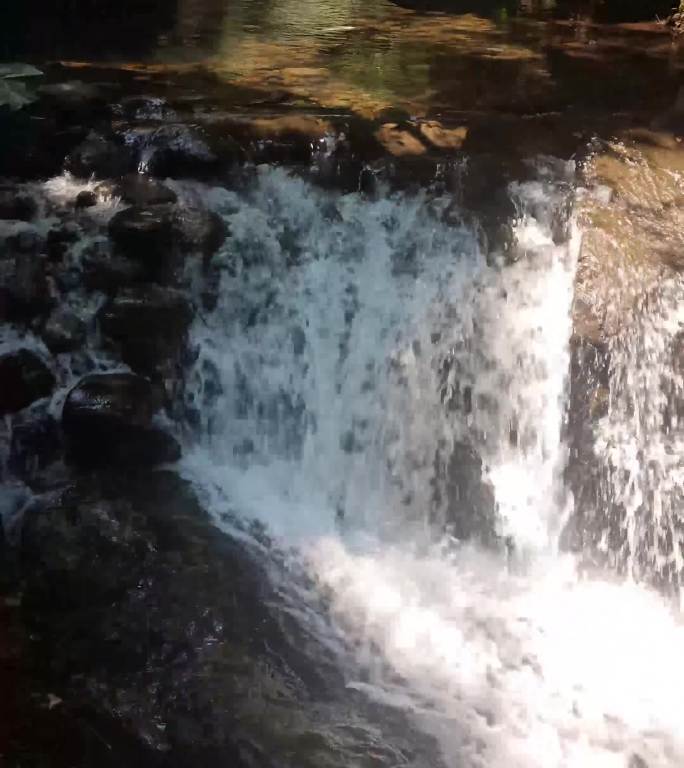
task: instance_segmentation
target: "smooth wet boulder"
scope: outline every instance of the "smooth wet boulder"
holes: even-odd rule
[[[175,192],[167,186],[157,180],[141,174],[127,174],[118,183],[113,193],[120,196],[123,202],[135,206],[143,207],[164,204],[173,204],[178,200]]]
[[[94,207],[98,201],[97,195],[94,191],[88,190],[84,190],[79,192],[74,201],[74,207],[77,209],[84,209]]]
[[[117,213],[111,220],[109,226],[109,235],[117,251],[128,258],[135,260],[155,269],[167,260],[174,247],[174,208],[169,205],[157,205],[146,207],[133,206]]]
[[[62,427],[67,438],[70,458],[77,464],[95,466],[114,464],[151,465],[175,461],[180,457],[180,448],[174,438],[156,425],[153,421],[153,416],[160,406],[160,396],[147,379],[130,373],[110,373],[106,374],[92,374],[83,378],[67,395],[62,414]]]
[[[55,385],[55,376],[38,354],[27,348],[22,348],[0,354],[0,416],[22,410],[35,401],[48,396],[52,393]]]
[[[227,235],[227,229],[226,225],[219,215],[214,212],[198,206],[180,206],[175,210],[174,223],[174,228],[183,247],[191,251],[200,253],[207,257],[211,256],[223,243]]]
[[[67,307],[58,307],[49,315],[42,332],[42,337],[49,350],[55,354],[73,351],[82,346],[86,336],[86,328],[85,324],[78,315]]]
[[[135,164],[133,155],[129,148],[119,143],[96,134],[92,134],[69,153],[65,161],[65,168],[74,175],[80,178],[89,178],[93,176],[100,178],[112,178],[121,176],[133,170]]]
[[[160,363],[174,359],[184,346],[188,329],[193,317],[193,310],[189,301],[181,291],[152,284],[144,284],[122,290],[102,307],[97,316],[98,323],[104,336],[116,342],[119,347],[122,359],[135,370],[150,375]]]
[[[241,160],[242,154],[240,147],[228,135],[212,139],[198,126],[179,123],[164,123],[139,126],[129,129],[126,134],[126,142],[135,149],[138,155],[138,165],[148,174],[162,178],[184,178],[205,179],[218,176]]]
[[[102,291],[109,294],[116,293],[120,288],[129,286],[143,281],[147,275],[145,265],[114,252],[111,243],[106,240],[97,240],[86,249],[83,255],[83,282],[88,289]]]
[[[168,204],[157,204],[145,207],[133,206],[115,214],[109,225],[109,234],[114,246],[115,253],[141,264],[149,279],[161,283],[179,284],[182,278],[185,256],[194,253],[200,254],[207,258],[217,249],[226,237],[226,227],[218,215],[201,207],[179,206]]]

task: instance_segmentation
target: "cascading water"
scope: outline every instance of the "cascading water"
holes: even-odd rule
[[[387,196],[377,201],[320,192],[304,181],[271,168],[243,195],[213,189],[208,198],[229,224],[231,235],[219,258],[222,274],[217,306],[196,323],[193,336],[199,350],[193,399],[202,436],[185,461],[185,471],[206,487],[216,488],[240,514],[261,520],[282,547],[290,547],[328,598],[331,623],[355,644],[368,672],[347,685],[410,713],[421,728],[439,739],[447,766],[635,768],[683,764],[684,673],[680,660],[684,631],[657,597],[636,586],[579,579],[573,560],[554,551],[568,506],[560,480],[565,459],[561,439],[578,234],[554,243],[554,219],[567,201],[568,185],[548,179],[511,188],[519,213],[513,228],[513,264],[497,263],[497,254],[483,254],[473,227],[443,223],[449,201],[429,194]],[[467,515],[478,519],[472,537],[514,545],[513,561],[458,541]],[[327,622],[318,621],[314,630],[325,635]],[[487,510],[469,509],[474,498]]]

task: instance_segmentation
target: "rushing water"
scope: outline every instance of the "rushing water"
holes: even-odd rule
[[[261,167],[237,190],[169,180],[183,206],[208,205],[223,217],[231,234],[211,263],[219,290],[197,315],[190,341],[198,356],[189,373],[183,472],[206,491],[218,524],[272,546],[258,548],[287,611],[338,656],[350,690],[403,712],[440,744],[445,765],[475,768],[672,768],[684,765],[684,630],[680,614],[644,584],[664,581],[677,592],[684,569],[682,429],[684,293],[681,272],[661,268],[645,290],[643,263],[616,271],[607,255],[632,247],[640,219],[647,250],[663,237],[663,221],[681,233],[681,174],[666,172],[677,188],[661,208],[647,208],[663,179],[640,175],[635,199],[598,198],[623,231],[601,243],[592,270],[619,279],[602,301],[620,320],[600,344],[610,363],[606,411],[593,427],[589,483],[597,482],[596,537],[611,572],[587,576],[583,554],[561,552],[562,533],[577,510],[565,473],[569,453],[564,438],[570,391],[572,315],[585,222],[568,212],[576,201],[575,164],[542,158],[506,190],[515,213],[502,242],[488,243],[484,193],[468,213],[438,183],[421,191],[341,194],[323,190],[282,168]],[[304,109],[332,120],[313,160],[334,149],[332,117],[370,118],[362,129],[381,144],[397,119],[419,157],[441,148],[423,133],[428,116],[455,128],[460,160],[441,170],[458,181],[471,155],[558,153],[588,137],[612,109],[611,128],[649,105],[661,111],[671,108],[681,66],[662,31],[650,27],[599,31],[590,24],[543,24],[508,12],[547,9],[548,3],[461,4],[461,14],[419,13],[399,3],[179,0],[176,10],[145,31],[146,61],[134,65],[170,73],[201,65],[211,97],[179,88],[181,107],[168,118],[200,120],[228,108],[247,121]],[[113,48],[86,34],[56,36],[49,24],[35,46],[62,58],[127,56],[128,44]],[[120,205],[96,187],[62,176],[31,188],[41,200],[70,206],[78,190],[98,190],[98,204],[84,214],[104,225]],[[61,385],[70,385],[86,370],[75,355],[58,358]],[[624,306],[622,281],[636,287],[640,301]],[[110,369],[112,360],[89,350],[89,365]],[[86,243],[78,241],[68,252],[77,267]],[[118,19],[119,40],[126,42],[128,20]],[[51,403],[58,416],[64,386]],[[370,753],[358,765],[376,764]]]
[[[485,253],[473,224],[445,222],[446,201],[435,194],[381,196],[377,201],[320,192],[281,170],[264,170],[251,190],[241,195],[214,189],[208,196],[230,224],[232,237],[221,255],[224,267],[218,306],[195,324],[194,339],[200,349],[194,398],[202,419],[201,439],[186,461],[186,471],[244,515],[258,519],[329,597],[331,623],[316,621],[316,633],[347,636],[368,672],[359,680],[351,672],[347,686],[411,714],[418,726],[438,738],[447,765],[631,768],[681,765],[684,758],[681,724],[684,703],[683,628],[660,598],[635,584],[582,578],[571,556],[557,554],[557,539],[572,503],[561,483],[565,454],[561,439],[566,397],[574,274],[581,237],[572,223],[560,237],[557,224],[567,206],[571,169],[539,169],[539,180],[510,188],[518,213],[513,228],[512,254]],[[495,521],[479,518],[480,526],[494,525],[494,541],[507,542],[488,554],[448,534],[470,499],[448,494],[441,468],[464,441],[481,457],[482,474],[496,501]],[[627,365],[640,383],[639,402],[648,402],[658,385],[645,380],[637,363]],[[617,389],[609,423],[631,432]],[[671,477],[662,463],[662,484]]]

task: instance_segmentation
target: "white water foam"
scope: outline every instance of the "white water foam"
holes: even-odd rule
[[[488,267],[472,230],[445,226],[439,214],[448,201],[396,196],[372,203],[354,195],[336,199],[279,170],[267,170],[244,196],[215,190],[211,201],[229,223],[232,237],[220,256],[224,270],[218,308],[195,325],[194,336],[200,347],[195,398],[205,437],[186,460],[186,471],[201,482],[220,486],[240,513],[260,519],[282,544],[296,547],[305,566],[328,595],[335,626],[359,645],[370,675],[349,685],[411,713],[419,725],[439,738],[447,765],[469,768],[672,768],[684,764],[681,727],[684,708],[683,630],[658,597],[635,586],[579,579],[571,561],[551,555],[566,510],[559,479],[564,457],[560,440],[577,238],[557,246],[550,231],[559,188],[547,182],[513,189],[521,210],[515,229],[518,262],[508,267]],[[435,454],[465,439],[478,451],[497,498],[501,534],[537,556],[520,572],[498,559],[446,541],[436,546],[434,522],[448,522],[450,509],[434,497]],[[470,408],[458,401],[468,387]]]

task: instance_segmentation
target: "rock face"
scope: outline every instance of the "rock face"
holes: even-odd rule
[[[37,354],[26,348],[23,348],[0,355],[0,415],[16,412],[26,407],[35,401],[51,394],[55,384],[55,378],[53,374]]]
[[[87,288],[91,290],[98,290],[107,293],[114,293],[121,288],[135,284],[145,279],[146,273],[145,265],[113,252],[109,243],[101,239],[93,244],[83,256],[83,279]]]
[[[29,649],[34,669],[32,695],[52,695],[61,701],[45,713],[70,742],[69,760],[49,764],[89,768],[95,760],[108,768],[122,765],[173,768],[219,765],[234,768],[273,768],[275,755],[285,755],[283,765],[320,768],[322,756],[328,768],[355,765],[354,754],[377,748],[377,768],[411,764],[419,768],[441,765],[430,738],[416,734],[400,712],[368,703],[362,694],[346,689],[344,677],[314,636],[304,634],[275,607],[277,600],[254,550],[217,530],[188,485],[170,472],[129,472],[124,476],[114,473],[80,481],[62,493],[47,496],[27,509],[20,534],[19,559],[26,586],[21,609],[33,638]]]
[[[78,464],[99,466],[109,464],[151,465],[174,461],[180,457],[180,449],[176,441],[168,434],[152,423],[152,419],[160,404],[159,397],[148,380],[127,372],[107,374],[93,374],[85,377],[69,392],[64,405],[62,416],[62,424],[68,443],[70,458]]]

